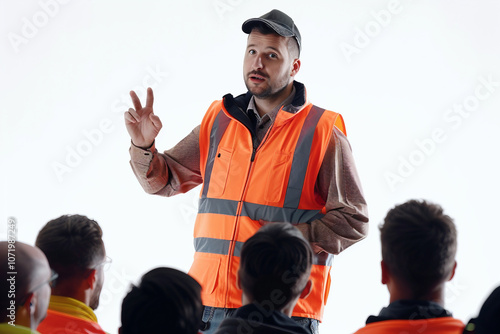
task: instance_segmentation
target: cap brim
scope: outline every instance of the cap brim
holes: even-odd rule
[[[257,18],[252,18],[254,19],[249,19],[244,22],[242,26],[242,29],[244,33],[250,34],[254,26],[258,23],[263,23],[273,30],[278,34],[284,37],[292,37],[296,35],[290,30],[274,22],[265,19]]]

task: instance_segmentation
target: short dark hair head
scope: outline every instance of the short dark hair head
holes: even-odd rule
[[[288,223],[271,223],[264,226],[245,242],[241,251],[239,275],[242,288],[246,295],[257,303],[270,302],[275,306],[276,310],[281,310],[297,297],[299,296],[308,281],[312,265],[313,253],[311,247],[300,231]]]
[[[391,274],[400,279],[414,294],[414,298],[418,299],[426,295],[439,284],[448,279],[454,267],[457,244],[457,234],[454,222],[448,215],[444,214],[441,206],[425,201],[411,200],[396,206],[388,212],[380,228],[383,260]]]
[[[82,215],[64,215],[50,221],[40,230],[35,243],[45,254],[52,269],[54,269],[59,275],[60,280],[82,274],[97,265],[105,258],[105,249],[102,237],[102,230],[97,222]]]
[[[196,280],[187,274],[175,269],[160,267],[152,270],[145,274],[138,286],[133,286],[131,290],[122,301],[121,319],[122,325],[120,334],[164,333],[175,334],[197,334],[202,320],[203,305],[201,299],[201,287]]]
[[[299,46],[297,40],[293,37],[285,37],[287,40],[287,46],[288,52],[291,57],[295,59],[300,57],[300,51]],[[254,29],[260,33],[265,35],[274,34],[278,35],[275,31],[265,24],[263,23],[255,23],[253,27],[252,28],[252,32]]]

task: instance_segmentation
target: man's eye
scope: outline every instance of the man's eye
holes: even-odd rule
[[[277,54],[273,53],[271,53],[270,55],[269,53],[269,58],[275,59],[276,57],[277,59]]]
[[[249,50],[249,54],[253,55],[254,54],[256,53],[255,50]]]

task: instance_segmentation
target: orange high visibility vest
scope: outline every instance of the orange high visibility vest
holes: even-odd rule
[[[418,334],[422,333],[431,334],[462,334],[465,326],[461,320],[450,317],[440,317],[440,318],[409,320],[389,320],[371,323],[358,330],[355,334],[399,334],[403,333],[412,334]]]
[[[200,165],[203,182],[194,232],[195,255],[193,264],[189,272],[202,286],[203,305],[226,308],[237,308],[241,306],[241,292],[236,285],[240,251],[243,243],[261,227],[260,219],[273,222],[308,223],[325,215],[324,200],[314,191],[316,180],[335,125],[345,133],[343,120],[340,114],[322,109],[307,103],[295,114],[280,110],[274,122],[259,147],[254,152],[251,131],[239,120],[234,117],[236,111],[241,113],[234,103],[227,108],[222,101],[215,101],[206,113],[200,128]],[[311,275],[313,285],[311,294],[305,299],[300,299],[293,312],[293,316],[321,319],[329,292],[331,263],[334,255],[323,253],[315,258]]]

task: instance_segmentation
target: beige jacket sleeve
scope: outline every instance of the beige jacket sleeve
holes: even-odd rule
[[[322,218],[307,224],[298,224],[297,226],[311,243],[316,254],[322,251],[333,254],[337,254],[353,244],[365,238],[368,232],[368,214],[366,202],[364,198],[360,181],[357,172],[350,145],[345,135],[335,127],[319,173],[316,186],[320,195],[325,201],[326,215]]]
[[[130,148],[130,163],[136,177],[143,188],[147,193],[165,196],[171,196],[180,193],[184,193],[197,186],[203,181],[200,173],[199,140],[199,125],[195,129],[170,150],[160,153],[155,149],[155,144],[147,150],[137,147],[132,144]]]

